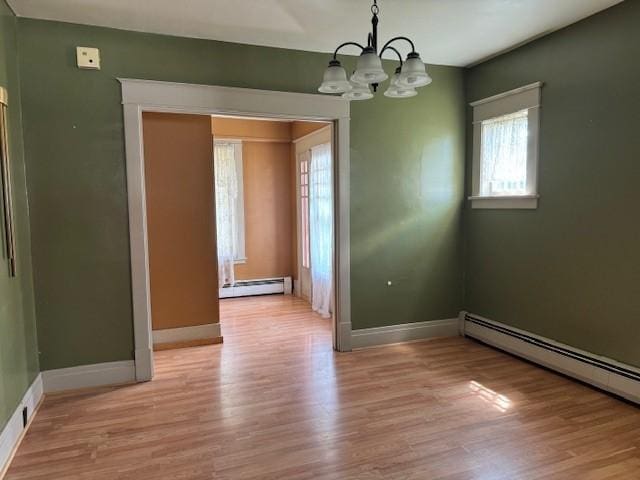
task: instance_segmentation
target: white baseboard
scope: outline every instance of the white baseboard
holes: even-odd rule
[[[640,369],[617,361],[572,347],[541,336],[475,315],[462,312],[464,335],[478,340],[579,380],[623,397],[636,403],[640,403]]]
[[[458,318],[451,319],[437,320],[370,328],[357,330],[353,330],[351,334],[351,345],[354,349],[374,346],[420,340],[437,337],[450,337],[459,335],[459,322]]]
[[[129,360],[88,365],[43,371],[42,376],[45,393],[60,391],[119,384],[136,383],[135,361]]]
[[[0,433],[0,479],[3,478],[5,473],[14,454],[26,431],[23,421],[23,409],[27,407],[27,423],[31,420],[43,396],[43,382],[41,374],[39,374],[24,394],[22,399]]]
[[[221,336],[220,323],[213,323],[202,325],[176,328],[157,330],[153,331],[153,344],[178,342],[202,339],[207,338],[215,338]]]

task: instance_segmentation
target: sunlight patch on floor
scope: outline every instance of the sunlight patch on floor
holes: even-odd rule
[[[486,403],[503,413],[510,409],[512,405],[512,403],[509,398],[490,389],[478,382],[474,381],[469,381],[469,387],[472,393]]]

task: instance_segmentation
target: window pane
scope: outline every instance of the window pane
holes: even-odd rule
[[[482,129],[480,168],[480,196],[519,195],[527,194],[527,155],[528,133],[528,109],[514,113],[483,121],[481,125]]]

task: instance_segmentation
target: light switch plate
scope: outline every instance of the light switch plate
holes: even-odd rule
[[[93,69],[100,70],[100,53],[99,49],[95,48],[87,47],[76,47],[77,59],[77,64],[78,68],[85,69]]]

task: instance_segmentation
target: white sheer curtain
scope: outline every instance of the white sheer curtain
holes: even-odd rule
[[[331,145],[328,143],[311,148],[311,156],[309,182],[310,186],[309,193],[310,212],[309,219],[311,263],[312,309],[325,317],[329,317],[331,313],[331,306],[333,255],[333,210],[332,187],[332,158]]]
[[[481,158],[480,195],[485,196],[508,195],[519,195],[526,194],[527,182],[527,153],[528,131],[528,109],[514,113],[483,121],[482,125]]]
[[[215,143],[214,150],[215,194],[216,208],[217,248],[219,283],[220,287],[227,284],[233,285],[235,281],[234,268],[234,262],[237,252],[236,240],[237,236],[236,227],[237,223],[235,206],[238,199],[238,182],[236,170],[235,151],[236,145],[229,143]]]

